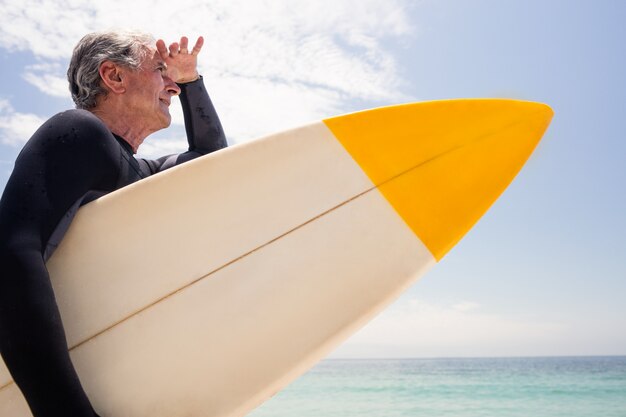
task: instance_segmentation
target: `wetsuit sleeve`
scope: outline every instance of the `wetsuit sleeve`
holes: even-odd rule
[[[202,76],[198,80],[184,84],[178,84],[181,89],[180,100],[184,116],[186,133],[189,146],[188,151],[177,155],[170,155],[154,160],[142,160],[149,168],[150,174],[156,173],[198,157],[226,147],[227,141],[219,118],[204,84]]]
[[[119,163],[119,149],[109,131],[91,115],[87,115],[79,111],[69,111],[53,117],[40,128],[26,145],[16,160],[15,168],[7,184],[0,202],[0,329],[0,352],[15,381],[25,396],[34,416],[96,416],[81,385],[70,359],[63,326],[43,256],[46,243],[56,226],[69,208],[91,190],[106,190],[117,182],[117,171],[111,168]]]

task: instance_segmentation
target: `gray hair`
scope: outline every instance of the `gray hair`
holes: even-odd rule
[[[82,109],[90,109],[96,106],[96,100],[98,96],[107,94],[107,90],[102,86],[99,70],[100,66],[104,61],[109,60],[117,64],[125,66],[134,70],[138,69],[143,61],[154,47],[155,41],[151,35],[141,32],[125,31],[123,32],[97,32],[86,35],[79,41],[74,50],[67,73],[70,91],[77,108]]]

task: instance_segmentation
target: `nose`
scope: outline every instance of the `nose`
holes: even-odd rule
[[[170,95],[175,96],[179,95],[181,91],[180,87],[170,78],[170,77],[166,76],[164,77],[165,89]]]

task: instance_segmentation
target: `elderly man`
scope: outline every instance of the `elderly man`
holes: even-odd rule
[[[55,115],[36,131],[18,157],[0,203],[0,345],[2,355],[14,379],[24,394],[35,416],[92,417],[96,414],[84,392],[70,359],[66,339],[45,263],[80,206],[102,195],[180,163],[225,147],[226,142],[220,122],[196,68],[198,54],[204,41],[201,37],[190,51],[186,37],[168,47],[163,41],[141,33],[94,33],[84,37],[75,48],[68,71],[70,89],[77,108]],[[171,98],[180,94],[189,146],[187,152],[154,160],[136,159],[134,153],[149,134],[169,126]]]

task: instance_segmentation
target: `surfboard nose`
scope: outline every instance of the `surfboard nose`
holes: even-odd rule
[[[429,249],[438,261],[460,240],[487,210],[510,183],[532,153],[551,121],[554,112],[548,105],[533,102],[499,99],[461,99],[419,103],[387,107],[323,120],[331,131],[412,230]]]

